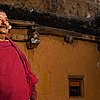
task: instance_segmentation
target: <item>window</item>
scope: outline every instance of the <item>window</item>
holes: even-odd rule
[[[84,95],[83,94],[84,90],[83,83],[84,83],[83,76],[69,76],[69,97],[74,97],[72,98],[81,97],[81,99]]]

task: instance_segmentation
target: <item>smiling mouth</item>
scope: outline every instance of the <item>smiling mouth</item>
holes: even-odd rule
[[[0,34],[2,34],[6,35],[6,33],[4,33],[0,32]]]
[[[1,24],[0,29],[7,30],[8,29],[6,25],[2,25]],[[6,32],[0,31],[0,34],[6,34]]]
[[[6,25],[1,25],[0,28],[6,28],[7,29]]]

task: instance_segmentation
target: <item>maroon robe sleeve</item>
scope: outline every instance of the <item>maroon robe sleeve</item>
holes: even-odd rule
[[[26,73],[27,83],[29,84],[30,90],[30,99],[32,100],[36,100],[37,96],[37,91],[36,93],[35,85],[38,81],[38,80],[34,74],[33,75],[30,69],[30,64],[26,61],[24,60],[27,60],[23,53],[22,54],[23,57],[22,57],[27,65],[28,66],[26,71],[27,75]],[[28,69],[28,73],[27,71]]]
[[[33,85],[33,87],[31,89],[31,93],[30,100],[36,100],[37,96],[37,91],[35,89],[35,85]]]
[[[30,65],[27,60],[25,56],[19,49],[14,42],[10,39],[6,37],[6,39],[8,39],[13,47],[15,48],[18,53],[23,64],[24,69],[25,71],[27,83],[29,87],[30,92],[29,93],[29,97],[34,100],[36,100],[37,96],[37,93],[35,89],[35,85],[38,81],[38,80],[35,75],[31,72],[30,67]]]

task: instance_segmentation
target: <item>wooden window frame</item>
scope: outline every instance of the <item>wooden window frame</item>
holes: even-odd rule
[[[72,98],[83,98],[84,96],[84,76],[80,76],[78,75],[76,76],[68,76],[69,84],[69,97]],[[70,82],[79,82],[80,88],[80,96],[70,96]]]

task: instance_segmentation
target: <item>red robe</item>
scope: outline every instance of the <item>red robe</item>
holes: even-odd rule
[[[30,65],[27,61],[26,57],[24,55],[15,44],[13,41],[8,38],[5,38],[9,40],[10,41],[0,41],[0,100],[28,100],[30,98],[31,94],[31,89],[33,85],[34,87],[34,84],[38,82],[38,80],[35,75],[33,75],[30,69]],[[35,100],[36,97],[34,95],[34,100]],[[33,92],[34,94],[34,91]]]

